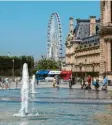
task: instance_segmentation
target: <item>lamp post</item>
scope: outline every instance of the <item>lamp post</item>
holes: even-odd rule
[[[22,74],[22,57],[20,55],[20,77]]]
[[[79,63],[79,64],[81,75],[82,78],[82,63]]]
[[[13,66],[12,73],[13,71],[12,75],[13,73],[13,79],[14,77],[14,64],[15,60],[13,58],[12,63],[13,61]]]

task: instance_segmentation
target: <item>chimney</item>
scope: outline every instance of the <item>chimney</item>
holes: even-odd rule
[[[90,36],[95,35],[96,35],[96,16],[90,16]]]
[[[69,32],[73,34],[74,28],[74,19],[75,18],[71,17],[69,19]]]

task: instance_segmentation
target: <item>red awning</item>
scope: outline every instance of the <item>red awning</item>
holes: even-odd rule
[[[62,69],[61,74],[72,74],[72,71],[67,71],[63,70]]]
[[[60,76],[61,74],[61,77],[65,80],[69,80],[70,76],[71,78],[72,72],[73,71],[61,71]]]

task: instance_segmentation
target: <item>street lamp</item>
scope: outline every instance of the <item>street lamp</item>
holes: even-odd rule
[[[82,63],[79,63],[79,64],[81,75],[82,77]]]
[[[20,77],[22,74],[22,57],[20,55]]]
[[[12,72],[13,76],[14,78],[14,62],[15,60],[14,59],[12,60],[13,64],[13,71],[12,69],[13,73]]]
[[[86,77],[86,72],[87,68],[86,65],[87,59],[85,59],[85,79]]]

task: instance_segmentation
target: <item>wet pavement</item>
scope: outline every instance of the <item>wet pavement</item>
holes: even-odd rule
[[[30,95],[29,93],[29,113],[38,112],[40,116],[36,117],[17,118],[12,115],[19,112],[20,106],[20,100],[21,102],[20,93],[20,89],[14,89],[0,90],[0,125],[38,125],[36,124],[43,125],[51,125],[49,124],[56,125],[83,125],[99,125],[99,121],[97,119],[93,119],[96,114],[103,114],[107,111],[106,107],[112,104],[111,97],[111,91],[101,91],[87,90],[83,90],[78,88],[74,89],[64,88],[51,88],[49,87],[45,88],[39,88],[35,90],[40,93],[33,94],[33,98],[31,93]]]

